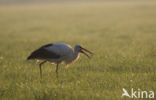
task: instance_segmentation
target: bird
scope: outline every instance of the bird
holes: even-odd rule
[[[40,77],[42,80],[42,65],[47,62],[50,62],[52,64],[56,64],[56,74],[58,78],[58,67],[60,63],[62,63],[66,65],[68,65],[75,61],[79,58],[79,53],[81,53],[85,55],[89,58],[91,57],[87,54],[87,52],[92,55],[94,54],[90,51],[84,48],[78,44],[75,45],[73,50],[72,47],[70,45],[63,43],[49,43],[51,44],[47,44],[42,46],[38,49],[34,51],[30,54],[31,55],[27,57],[27,60],[42,60],[42,61],[39,65],[40,73]]]

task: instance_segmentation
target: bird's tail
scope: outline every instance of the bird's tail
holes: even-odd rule
[[[32,55],[31,54],[28,58],[27,56],[27,60],[29,60],[34,59]]]

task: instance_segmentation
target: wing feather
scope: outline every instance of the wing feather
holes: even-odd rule
[[[33,52],[31,54],[27,59],[29,60],[30,59],[55,59],[60,58],[60,55],[56,53],[51,50],[47,50],[47,48],[53,46],[53,44],[48,44],[46,45],[45,45],[41,47]]]

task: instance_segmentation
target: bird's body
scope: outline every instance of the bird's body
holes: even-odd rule
[[[54,43],[52,44],[48,44],[41,47],[33,52],[32,53],[27,59],[29,60],[31,59],[35,59],[44,60],[40,65],[40,73],[42,77],[41,65],[47,61],[54,64],[57,64],[56,72],[57,72],[58,66],[58,64],[62,63],[62,62],[67,65],[79,58],[79,52],[83,53],[87,56],[89,57],[86,53],[82,51],[82,49],[90,53],[91,53],[91,52],[83,48],[79,45],[75,45],[74,49],[71,49],[73,48],[69,45],[64,43]]]
[[[79,53],[77,52],[75,52],[73,51],[71,46],[63,43],[56,43],[54,44],[48,44],[43,46],[32,53],[28,58],[29,59],[35,59],[46,60],[50,62],[50,63],[54,63],[55,64],[63,62],[63,63],[67,65],[68,64],[72,62],[78,58],[79,57]]]

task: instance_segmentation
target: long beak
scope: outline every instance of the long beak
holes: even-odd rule
[[[85,51],[91,54],[94,54],[92,52],[84,48],[81,48],[80,52],[87,56],[89,59],[90,57],[87,53],[83,52]],[[84,50],[84,51],[83,51],[83,50]]]

